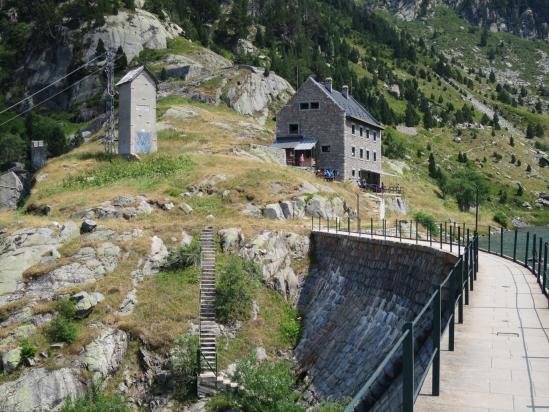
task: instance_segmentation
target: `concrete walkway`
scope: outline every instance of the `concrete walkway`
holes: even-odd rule
[[[464,307],[464,324],[456,324],[454,353],[447,351],[447,334],[444,338],[441,359],[441,388],[439,397],[431,396],[431,373],[427,378],[415,405],[416,411],[443,411],[447,412],[464,411],[549,411],[549,312],[547,299],[541,292],[534,275],[522,266],[505,259],[481,252],[479,259],[479,272],[474,287],[474,292],[470,293],[470,304]]]

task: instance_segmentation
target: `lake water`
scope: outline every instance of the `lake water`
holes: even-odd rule
[[[535,248],[538,254],[540,238],[542,239],[542,255],[545,242],[549,242],[549,226],[538,226],[536,227],[521,228],[517,230],[517,237],[516,256],[517,260],[524,262],[525,256],[526,255],[525,251],[527,239],[527,233],[530,233],[528,251],[529,262],[531,263],[533,252],[534,235],[535,237]],[[489,240],[487,235],[480,236],[479,241],[480,248],[487,249],[490,242],[490,250],[493,252],[500,252],[502,243],[501,233],[492,233]],[[513,256],[515,237],[515,230],[507,231],[503,230],[503,254],[510,257]]]

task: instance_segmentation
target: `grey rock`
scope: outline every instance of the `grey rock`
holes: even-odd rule
[[[193,211],[192,207],[186,203],[183,203],[179,205],[179,208],[187,215],[192,213]]]
[[[227,229],[223,229],[218,232],[220,239],[222,251],[225,253],[237,253],[241,247],[244,243],[244,237],[240,228],[227,228]]]
[[[294,218],[295,210],[295,202],[293,201],[288,200],[280,202],[280,206],[282,210],[285,219],[290,219]]]
[[[16,209],[19,203],[24,197],[26,195],[27,191],[24,183],[18,175],[12,171],[7,172],[7,173],[0,175],[0,210],[5,209]]]
[[[283,220],[284,218],[284,214],[279,203],[274,203],[272,204],[266,205],[262,210],[262,214],[267,218],[279,220]]]
[[[149,276],[158,273],[162,267],[166,265],[169,253],[164,243],[160,237],[154,236],[151,240],[151,252],[144,264],[141,271],[144,276]]]
[[[84,348],[83,361],[87,369],[94,374],[94,379],[103,379],[117,370],[123,359],[127,351],[128,345],[128,339],[126,333],[118,329],[106,328],[101,330],[100,335]]]
[[[260,208],[250,203],[248,203],[241,211],[242,214],[253,217],[258,218],[262,217],[262,212]]]
[[[8,382],[0,386],[0,391],[3,395],[0,398],[0,410],[7,412],[22,412],[20,411],[39,412],[49,410],[54,410],[62,405],[68,397],[74,399],[84,395],[86,387],[78,370],[73,368],[62,368],[49,371],[44,368],[30,368],[25,370],[19,378],[14,381]]]
[[[21,361],[21,349],[22,348],[18,347],[5,352],[1,353],[2,368],[5,373],[10,373],[16,369],[19,365]]]
[[[81,233],[90,233],[94,231],[97,227],[97,223],[93,220],[89,219],[87,219],[82,222],[82,224],[80,230]]]
[[[193,236],[189,234],[185,231],[182,231],[181,236],[180,246],[188,246],[192,243],[193,239]]]
[[[256,359],[260,362],[262,362],[268,359],[268,356],[266,351],[265,348],[261,347],[257,347],[255,350],[255,355]]]
[[[87,317],[93,310],[98,303],[97,296],[95,293],[90,294],[90,293],[84,291],[72,295],[70,299],[75,302],[76,315],[77,319],[83,319]],[[99,294],[102,300],[104,298],[102,294]]]

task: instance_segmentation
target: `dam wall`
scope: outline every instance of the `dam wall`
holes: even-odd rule
[[[303,333],[294,354],[301,368],[310,378],[312,392],[319,398],[342,399],[353,396],[360,390],[400,337],[405,323],[414,320],[434,291],[446,277],[457,260],[456,256],[424,246],[326,233],[314,232],[312,236],[311,265],[310,273],[305,277],[298,303],[298,307],[303,317]],[[402,402],[401,379],[401,361],[402,351],[398,350],[371,389],[359,410],[375,410],[384,411],[399,410]],[[415,366],[416,386],[420,385],[420,377],[428,365],[431,342],[432,311],[428,311],[415,328]],[[441,295],[443,301],[447,300],[449,291],[444,287]],[[442,313],[443,326],[449,317],[449,313]]]

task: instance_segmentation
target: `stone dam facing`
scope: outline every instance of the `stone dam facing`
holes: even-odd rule
[[[360,390],[400,337],[405,323],[414,320],[439,284],[446,278],[457,258],[451,254],[424,246],[399,243],[391,241],[344,236],[326,233],[312,233],[312,262],[310,272],[305,278],[298,304],[299,309],[304,318],[302,337],[294,353],[300,366],[309,376],[313,393],[321,398],[342,399],[353,396]],[[398,350],[361,404],[359,410],[389,411],[400,410],[402,405],[401,350]],[[428,366],[431,341],[432,312],[428,311],[415,328],[415,377],[416,387],[421,386],[421,377]],[[450,314],[442,312],[442,327],[446,325]],[[449,291],[443,287],[441,296],[443,301],[447,301]]]

